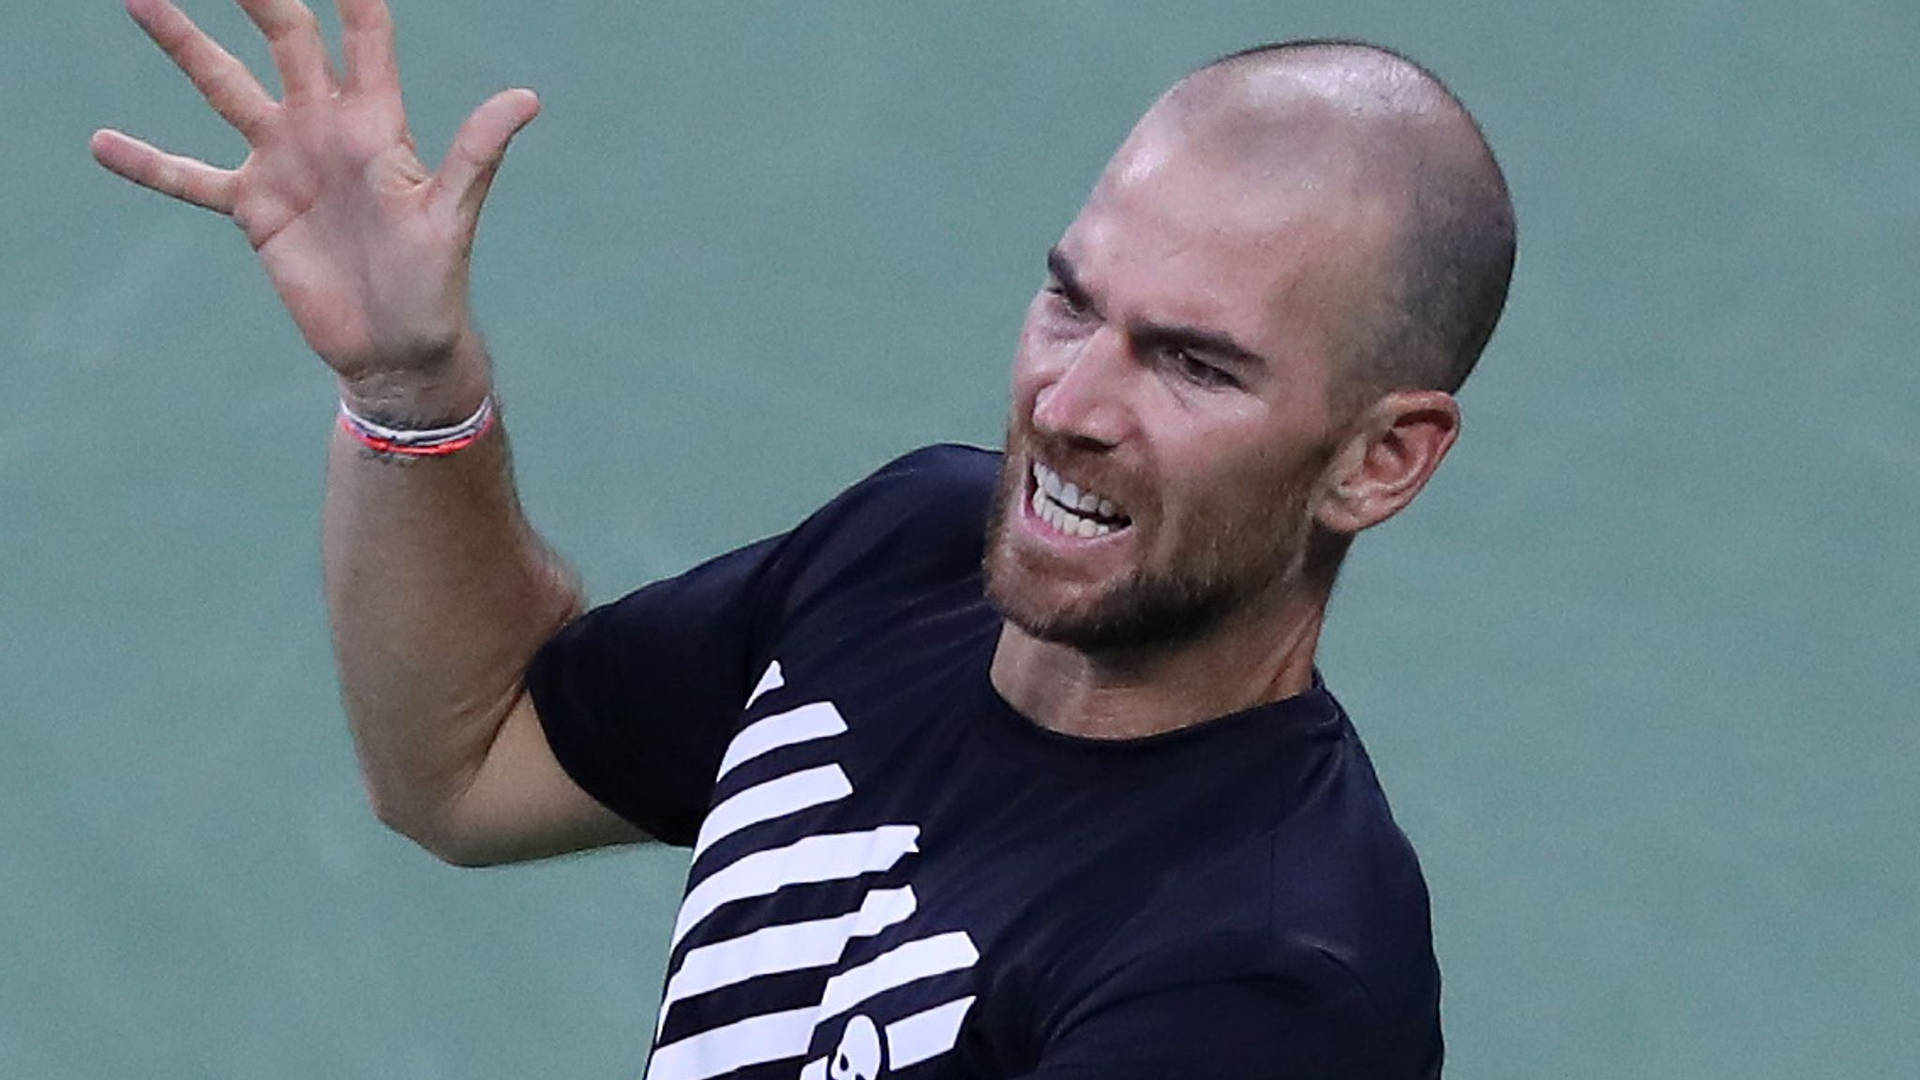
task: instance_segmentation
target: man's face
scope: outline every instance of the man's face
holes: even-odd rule
[[[1357,301],[1373,280],[1389,226],[1374,204],[1354,202],[1309,179],[1249,178],[1143,126],[1122,149],[1049,259],[1049,279],[1030,306],[1016,357],[1007,447],[986,554],[988,593],[1007,619],[1036,637],[1095,652],[1146,647],[1196,638],[1230,615],[1274,603],[1297,583],[1318,496],[1338,434],[1328,405],[1334,358]]]

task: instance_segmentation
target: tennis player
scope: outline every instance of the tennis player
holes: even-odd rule
[[[1045,263],[1017,346],[1005,448],[929,447],[886,465],[786,531],[593,610],[518,509],[485,348],[469,317],[468,260],[482,203],[511,138],[538,112],[532,92],[506,90],[472,112],[437,170],[422,164],[406,128],[388,10],[380,0],[340,0],[345,63],[335,70],[311,12],[295,0],[238,0],[266,37],[285,92],[279,100],[167,0],[128,0],[129,11],[251,147],[233,170],[178,157],[111,130],[94,136],[98,160],[131,181],[227,216],[241,227],[303,335],[340,381],[325,514],[326,583],[346,708],[378,816],[447,861],[488,864],[653,838],[693,850],[648,1072],[655,1079],[1436,1077],[1440,1070],[1439,984],[1422,876],[1350,722],[1313,663],[1334,576],[1353,537],[1409,505],[1456,440],[1456,391],[1493,330],[1508,288],[1515,226],[1503,177],[1471,117],[1430,72],[1362,43],[1299,42],[1241,52],[1198,69],[1156,102],[1127,137]]]

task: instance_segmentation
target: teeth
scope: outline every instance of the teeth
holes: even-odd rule
[[[1033,467],[1037,491],[1056,497],[1061,491],[1061,482],[1057,474],[1043,465],[1036,462]]]
[[[1092,538],[1107,535],[1115,531],[1115,526],[1080,515],[1096,513],[1109,517],[1121,516],[1116,504],[1089,491],[1082,491],[1075,484],[1063,481],[1056,472],[1036,461],[1032,470],[1036,486],[1030,503],[1035,515],[1055,530],[1069,536]],[[1072,507],[1081,513],[1072,512],[1066,507]]]

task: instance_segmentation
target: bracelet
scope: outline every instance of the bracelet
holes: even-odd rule
[[[472,445],[492,427],[495,417],[490,393],[470,417],[453,425],[439,428],[410,430],[391,428],[374,422],[353,412],[343,399],[339,406],[339,427],[359,442],[376,451],[407,456],[422,457],[448,455]]]

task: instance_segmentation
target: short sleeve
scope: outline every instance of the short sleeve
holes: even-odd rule
[[[524,677],[554,755],[568,774],[597,800],[660,841],[686,846],[694,842],[727,738],[752,686],[754,641],[767,582],[784,538],[775,537],[723,555],[677,577],[657,582],[574,620],[536,654]]]
[[[943,549],[946,558],[978,564],[979,523],[999,460],[994,455],[958,447],[932,447],[904,456],[848,489],[791,531],[718,557],[676,577],[657,582],[576,619],[536,653],[524,677],[554,755],[571,778],[602,804],[660,841],[685,846],[693,844],[708,806],[719,764],[750,695],[777,647],[809,600],[848,592],[928,554],[901,542],[912,520],[926,526],[929,513],[974,515],[970,530],[929,530],[971,534],[971,540]]]

